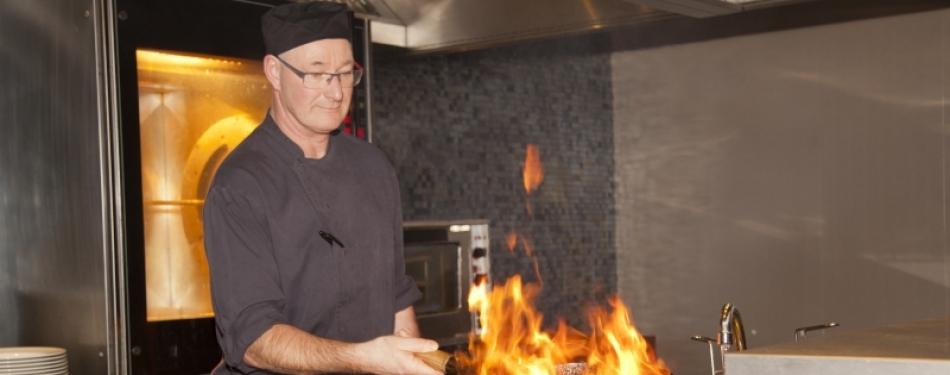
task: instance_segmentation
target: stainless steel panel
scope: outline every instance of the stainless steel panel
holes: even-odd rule
[[[924,320],[818,338],[799,342],[791,342],[730,354],[725,357],[727,375],[757,375],[762,374],[785,375],[821,375],[860,374],[864,375],[923,374],[934,375],[950,373],[950,334],[950,316]]]
[[[661,10],[680,14],[697,18],[705,18],[770,7],[785,5],[814,0],[623,0],[639,4],[646,5]]]
[[[382,22],[401,23],[407,27],[406,47],[415,50],[434,50],[450,48],[470,48],[487,43],[495,43],[587,31],[620,24],[678,16],[641,5],[615,0],[510,0],[484,1],[449,0],[386,0],[386,4],[396,15],[397,21],[383,19]]]
[[[741,5],[735,4],[731,2],[716,0],[625,0],[632,2],[650,6],[660,9],[681,14],[692,17],[703,18],[740,12],[742,9]]]
[[[67,348],[71,374],[109,374],[110,333],[116,327],[108,319],[112,296],[107,294],[107,249],[104,220],[102,160],[100,154],[101,127],[98,58],[102,1],[40,1],[0,0],[0,96],[0,189],[0,345],[10,346],[29,345],[56,346]]]
[[[635,24],[654,20],[686,16],[707,17],[815,0],[571,0],[487,0],[479,1],[457,0],[368,0],[374,12],[366,12],[366,7],[356,6],[350,1],[351,7],[363,17],[382,23],[404,26],[404,36],[402,29],[387,28],[398,35],[383,35],[381,29],[376,39],[415,51],[464,50],[517,41],[545,37],[570,35],[611,26]]]
[[[658,352],[677,373],[709,373],[707,345],[688,340],[693,335],[714,336],[720,306],[729,301],[742,310],[749,348],[791,341],[794,328],[833,321],[842,324],[825,335],[950,314],[950,259],[946,215],[950,194],[945,184],[950,169],[944,99],[950,88],[950,30],[950,11],[936,11],[645,50],[617,53],[613,56],[618,268],[620,291],[642,333],[657,336]]]

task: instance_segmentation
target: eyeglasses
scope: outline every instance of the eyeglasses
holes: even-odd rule
[[[354,62],[355,69],[347,72],[337,73],[306,73],[295,68],[279,57],[274,56],[296,75],[302,79],[304,87],[312,89],[323,89],[328,87],[335,76],[340,83],[341,87],[348,88],[353,87],[359,83],[363,74],[363,69],[359,64]]]

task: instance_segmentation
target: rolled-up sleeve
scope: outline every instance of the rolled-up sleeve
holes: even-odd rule
[[[219,342],[227,364],[232,367],[247,372],[252,369],[243,362],[244,355],[248,347],[273,325],[288,322],[282,311],[286,298],[280,286],[278,269],[267,227],[267,220],[262,207],[244,194],[226,187],[214,187],[209,192],[205,202],[203,218],[205,247],[211,276],[212,297]]]

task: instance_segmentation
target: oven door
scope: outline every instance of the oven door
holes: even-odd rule
[[[415,285],[423,294],[422,299],[413,304],[416,315],[425,315],[457,312],[463,307],[461,299],[462,292],[460,288],[462,283],[460,270],[461,247],[456,243],[442,243],[438,244],[421,244],[406,246],[405,251],[406,273],[413,278]]]
[[[457,345],[468,341],[468,333],[471,328],[471,315],[468,310],[467,297],[470,287],[469,273],[470,263],[468,253],[462,244],[455,242],[435,242],[429,243],[406,244],[405,251],[406,273],[411,277],[423,296],[414,306],[422,336],[438,341],[441,346]]]

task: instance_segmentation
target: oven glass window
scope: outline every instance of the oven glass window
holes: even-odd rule
[[[145,241],[147,320],[154,321],[212,317],[209,274],[203,247],[202,222],[201,215],[204,198],[217,167],[227,154],[253,130],[264,117],[271,101],[271,92],[260,61],[146,50],[137,50],[142,184]]]
[[[457,311],[462,308],[460,284],[461,275],[460,271],[461,249],[458,243],[440,243],[436,244],[413,244],[405,246],[406,273],[411,276],[415,284],[423,294],[423,298],[414,304],[415,313],[421,315]]]

